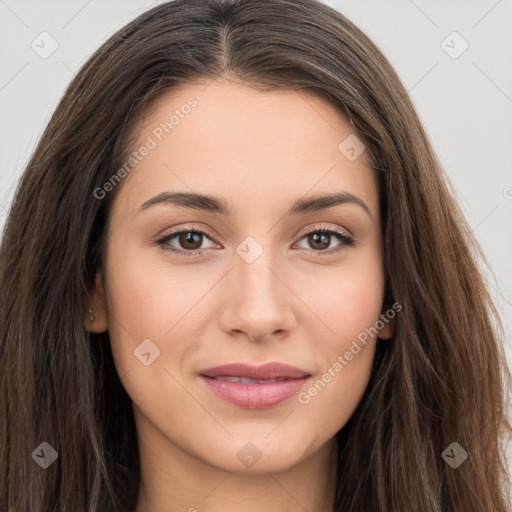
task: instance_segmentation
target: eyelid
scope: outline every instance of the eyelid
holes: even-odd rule
[[[351,232],[344,228],[339,227],[330,225],[323,224],[319,226],[317,225],[303,232],[302,233],[299,238],[301,239],[308,234],[320,231],[332,231],[337,232],[346,236],[350,238],[355,239]]]
[[[184,231],[203,233],[207,235],[214,242],[216,235],[208,228],[202,225],[198,225],[184,224],[172,229],[168,231],[165,231],[157,238],[161,239],[169,237],[172,235],[176,235]]]

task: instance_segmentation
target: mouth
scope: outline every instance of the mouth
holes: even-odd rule
[[[281,382],[290,379],[282,377],[271,379],[253,379],[241,377],[229,376],[225,376],[211,377],[204,375],[202,375],[208,378],[221,381],[232,382],[238,382],[244,384],[265,384],[273,382]]]
[[[301,378],[310,375],[307,371],[285,364],[276,362],[272,362],[259,366],[255,366],[243,363],[236,363],[226,364],[203,370],[199,373],[205,377],[216,378],[237,378],[258,381],[266,381],[276,379],[280,380]]]
[[[299,391],[311,376],[307,371],[280,363],[269,363],[259,367],[238,363],[219,366],[200,371],[199,376],[209,390],[217,397],[236,406],[248,409],[266,409],[277,405],[289,399]]]

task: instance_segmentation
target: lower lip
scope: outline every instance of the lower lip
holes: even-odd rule
[[[297,379],[290,379],[283,381],[264,384],[245,384],[214,379],[200,375],[201,378],[212,392],[222,399],[237,406],[249,409],[264,409],[273,407],[287,400],[294,395],[302,388],[309,377],[305,377]]]

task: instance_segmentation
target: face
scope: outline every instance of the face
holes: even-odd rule
[[[139,438],[164,450],[229,471],[269,472],[290,468],[327,445],[352,415],[368,384],[377,339],[372,330],[383,311],[384,275],[376,173],[349,148],[354,146],[354,130],[326,100],[298,91],[261,92],[220,80],[190,84],[159,97],[141,123],[135,166],[123,178],[111,212],[104,267],[96,280],[94,331],[109,331],[116,369],[133,405]],[[338,201],[313,202],[306,207],[312,199],[338,193]],[[379,331],[380,338],[390,337],[390,323]],[[219,365],[239,365],[223,369]]]

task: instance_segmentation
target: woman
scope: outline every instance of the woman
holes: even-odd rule
[[[5,227],[0,257],[1,419],[0,510],[24,511],[286,510],[471,512],[508,510],[500,436],[511,433],[505,410],[509,380],[498,316],[478,270],[479,249],[449,189],[445,175],[403,85],[384,56],[364,34],[342,15],[317,1],[176,1],[151,8],[113,36],[90,58],[67,89],[24,172]]]

